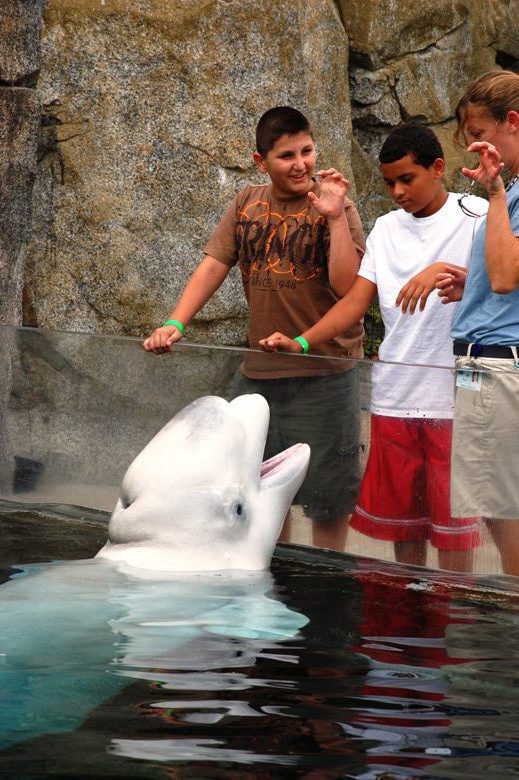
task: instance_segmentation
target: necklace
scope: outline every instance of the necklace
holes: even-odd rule
[[[509,191],[519,179],[519,174],[517,174],[508,181],[505,187],[505,191]]]

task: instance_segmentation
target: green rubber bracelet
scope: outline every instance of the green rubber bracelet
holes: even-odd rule
[[[302,347],[303,353],[306,354],[309,352],[309,344],[307,340],[302,336],[298,336],[293,339],[298,342],[299,342]]]
[[[167,320],[162,323],[162,327],[169,325],[175,325],[182,335],[184,334],[185,326],[177,320],[173,319],[168,319],[170,320]]]

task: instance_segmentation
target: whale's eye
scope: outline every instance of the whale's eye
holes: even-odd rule
[[[242,521],[246,518],[246,510],[244,501],[236,500],[233,505],[233,510],[234,516],[237,520]]]

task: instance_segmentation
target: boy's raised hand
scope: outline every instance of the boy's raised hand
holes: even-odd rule
[[[275,332],[268,337],[260,340],[259,345],[263,351],[270,352],[274,352],[281,351],[298,353],[302,353],[302,347],[300,343],[290,338],[279,332]]]
[[[181,339],[182,335],[179,329],[173,325],[158,327],[143,343],[143,347],[146,351],[158,354],[169,352],[172,345]]]
[[[443,272],[437,275],[436,286],[438,290],[438,294],[443,304],[459,301],[463,296],[464,288],[467,275],[467,270],[462,268],[446,266]]]
[[[349,181],[340,173],[333,168],[316,172],[322,179],[319,196],[311,191],[308,194],[308,198],[321,215],[327,218],[334,219],[340,218],[344,213],[344,199],[349,189]]]

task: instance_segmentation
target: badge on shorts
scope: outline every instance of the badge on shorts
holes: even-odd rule
[[[475,369],[465,368],[463,369],[458,369],[456,373],[456,386],[475,391],[481,391],[481,371]]]

